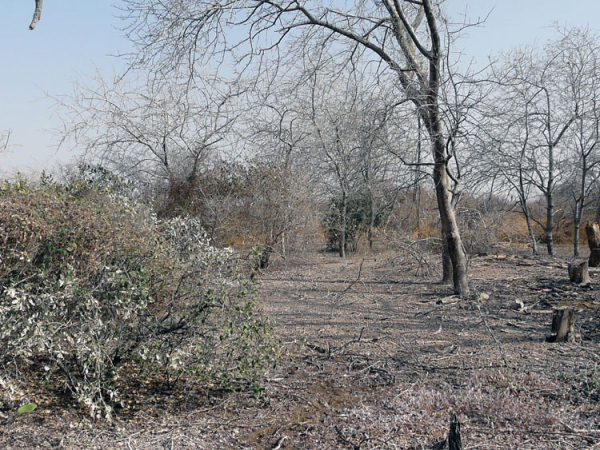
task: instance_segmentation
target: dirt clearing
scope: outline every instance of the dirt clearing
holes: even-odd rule
[[[451,413],[455,411],[462,426],[464,448],[567,449],[600,448],[600,292],[598,274],[592,272],[592,288],[569,284],[565,259],[494,255],[473,258],[471,270],[472,295],[466,300],[454,297],[449,286],[438,284],[427,263],[436,264],[435,256],[420,260],[387,255],[341,259],[327,252],[280,261],[260,278],[258,285],[265,310],[271,315],[287,355],[279,367],[272,371],[258,395],[222,393],[196,395],[192,386],[183,387],[176,395],[155,395],[144,399],[110,426],[91,422],[83,414],[64,405],[39,403],[38,411],[0,428],[0,448],[150,448],[369,449],[437,449],[446,436]],[[554,306],[569,305],[576,309],[576,338],[572,343],[546,343]]]

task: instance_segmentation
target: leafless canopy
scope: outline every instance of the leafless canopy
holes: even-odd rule
[[[349,64],[353,64],[360,55],[371,54],[371,61],[377,72],[386,71],[393,73],[407,100],[413,103],[430,139],[434,164],[433,176],[440,213],[444,246],[444,280],[453,279],[456,293],[468,293],[467,265],[452,204],[454,178],[450,175],[448,164],[452,157],[446,144],[448,133],[443,124],[443,98],[440,93],[444,53],[444,22],[440,17],[440,0],[385,0],[381,1],[359,0],[342,4],[332,0],[309,1],[271,0],[244,1],[240,0],[187,0],[173,1],[151,0],[125,0],[124,16],[129,21],[128,36],[139,46],[135,62],[166,75],[174,68],[188,67],[190,76],[208,69],[227,70],[239,74],[249,68],[268,73],[269,78],[283,66],[281,55],[289,49],[323,47],[327,46],[347,55]],[[310,50],[305,50],[303,57],[311,59]]]

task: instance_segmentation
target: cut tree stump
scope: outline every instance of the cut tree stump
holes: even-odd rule
[[[580,263],[568,263],[568,270],[569,278],[572,283],[581,284],[590,284],[591,280],[589,274],[589,261],[584,261]]]
[[[588,244],[590,250],[589,265],[591,267],[596,267],[600,266],[600,225],[597,223],[587,222],[585,227]]]
[[[568,342],[573,340],[574,336],[574,310],[569,308],[561,308],[559,309],[554,309],[553,312],[551,335],[546,337],[546,342]]]

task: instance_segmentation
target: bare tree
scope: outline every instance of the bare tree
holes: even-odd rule
[[[564,72],[566,90],[562,91],[566,102],[577,105],[579,112],[577,119],[566,137],[570,154],[563,169],[567,173],[566,186],[570,191],[573,215],[573,248],[574,256],[579,256],[579,236],[585,209],[600,177],[600,155],[598,145],[600,137],[600,83],[597,75],[600,71],[600,48],[598,44],[598,37],[586,29],[573,28],[561,32],[562,36],[555,45],[562,50],[559,54],[560,67]]]
[[[377,102],[378,105],[366,104],[365,114],[360,115],[361,122],[359,126],[360,150],[360,165],[364,187],[367,197],[367,205],[369,209],[367,213],[367,236],[369,248],[373,249],[375,228],[379,225],[379,220],[386,211],[391,211],[396,203],[400,190],[406,188],[405,184],[401,182],[397,169],[398,163],[387,149],[390,145],[388,129],[388,124],[393,118],[393,112],[392,107],[386,107],[385,102]]]
[[[451,268],[454,290],[461,295],[469,292],[466,258],[452,203],[452,181],[449,171],[450,154],[446,145],[446,134],[441,117],[440,92],[444,43],[440,29],[446,23],[440,19],[439,4],[434,0],[384,0],[380,2],[357,1],[341,8],[338,2],[302,3],[271,0],[246,1],[226,0],[214,2],[192,1],[127,0],[125,14],[130,20],[129,35],[138,45],[140,50],[138,62],[154,65],[156,71],[166,73],[172,66],[187,65],[193,75],[203,63],[229,65],[232,61],[239,70],[248,67],[259,70],[264,69],[270,50],[281,51],[284,38],[293,36],[292,42],[307,42],[317,40],[324,44],[330,44],[348,56],[349,62],[368,54],[394,74],[408,99],[414,104],[429,135],[434,163],[433,176],[441,221],[444,246],[449,256],[447,263]],[[245,37],[235,40],[241,34],[228,33],[232,27],[244,27]]]
[[[318,181],[318,171],[307,171],[308,141],[311,131],[298,103],[298,91],[293,84],[279,83],[277,87],[263,91],[259,89],[252,93],[254,98],[252,112],[247,117],[241,133],[241,138],[247,146],[251,146],[254,157],[249,164],[269,167],[271,172],[279,173],[277,184],[273,184],[269,187],[278,197],[280,205],[276,208],[270,208],[265,211],[270,218],[274,217],[273,211],[277,211],[278,220],[273,221],[274,231],[269,233],[270,237],[265,241],[264,248],[274,250],[277,244],[282,255],[286,255],[289,245],[297,244],[303,229],[307,227],[307,211],[316,211],[317,190],[315,186]],[[262,257],[269,256],[263,251]]]
[[[479,121],[478,140],[473,147],[470,156],[471,165],[478,174],[471,179],[474,191],[486,189],[497,196],[501,194],[506,195],[512,201],[516,196],[516,202],[526,222],[532,253],[538,255],[537,240],[534,226],[537,221],[533,215],[529,204],[535,187],[532,180],[535,167],[532,154],[535,148],[532,142],[531,122],[534,116],[530,112],[530,100],[533,88],[527,85],[521,87],[498,85],[493,81],[492,95],[488,97]],[[514,107],[518,104],[522,109]],[[519,57],[517,61],[524,59]]]
[[[71,144],[85,151],[85,158],[103,164],[109,169],[133,179],[154,183],[161,181],[193,184],[199,173],[210,158],[217,159],[216,153],[224,144],[227,133],[236,118],[229,108],[229,102],[233,96],[230,92],[222,93],[214,89],[203,89],[187,84],[179,84],[177,78],[165,83],[160,83],[141,74],[139,79],[119,78],[110,83],[99,77],[87,85],[76,85],[73,95],[59,98],[64,111],[63,117],[64,127],[62,131],[63,145]]]
[[[348,243],[348,204],[352,194],[355,189],[356,181],[359,177],[359,171],[356,163],[359,158],[359,147],[356,137],[356,130],[351,117],[354,113],[352,92],[349,96],[334,102],[328,94],[329,86],[324,83],[320,83],[316,72],[312,82],[310,99],[309,120],[314,131],[313,144],[317,150],[317,155],[322,155],[321,161],[327,167],[326,172],[331,174],[334,183],[337,187],[333,206],[337,214],[339,257],[345,257]]]
[[[515,49],[505,56],[503,67],[494,73],[494,80],[504,94],[503,102],[509,122],[516,125],[515,130],[518,143],[513,147],[519,151],[521,159],[527,159],[528,172],[520,171],[519,176],[528,176],[527,183],[533,186],[541,193],[545,202],[546,216],[543,224],[548,254],[554,255],[555,188],[562,173],[559,167],[567,152],[559,146],[581,113],[581,106],[579,101],[565,97],[564,93],[569,89],[565,69],[570,63],[562,58],[564,52],[559,43],[549,43],[541,53],[532,48]],[[525,212],[526,200],[519,198]],[[524,186],[518,189],[520,197],[525,191]]]

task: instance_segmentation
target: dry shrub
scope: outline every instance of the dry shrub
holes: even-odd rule
[[[126,392],[119,389],[125,372],[151,376],[172,387],[180,379],[203,383],[212,388],[235,388],[253,385],[276,351],[268,322],[260,313],[252,287],[238,274],[235,254],[229,250],[220,250],[210,245],[200,224],[192,220],[180,218],[159,222],[144,206],[108,191],[97,189],[85,180],[78,180],[67,186],[55,184],[38,186],[20,182],[15,184],[5,183],[0,190],[0,318],[1,367],[17,367],[12,372],[26,377],[29,371],[41,370],[48,377],[58,377],[79,402],[87,406],[93,416],[110,419],[114,405],[126,397]],[[20,378],[3,376],[3,384],[18,386]]]
[[[423,188],[418,198],[416,192],[410,191],[401,192],[398,197],[394,209],[387,220],[385,227],[387,231],[394,231],[397,235],[403,239],[412,239],[416,240],[433,238],[436,239],[440,237],[439,214],[434,193]]]
[[[210,239],[220,246],[230,246],[246,254],[253,249],[257,252],[284,253],[304,248],[320,225],[315,219],[315,207],[312,196],[303,180],[301,175],[293,174],[291,170],[274,163],[252,160],[248,164],[222,163],[216,167],[194,176],[180,179],[174,177],[170,180],[167,200],[157,208],[159,217],[171,218],[183,215],[196,217],[200,220]]]
[[[500,219],[499,224],[496,231],[499,242],[524,243],[529,241],[529,236],[525,217],[520,212],[506,212]],[[535,225],[536,231],[538,231],[539,227]]]

